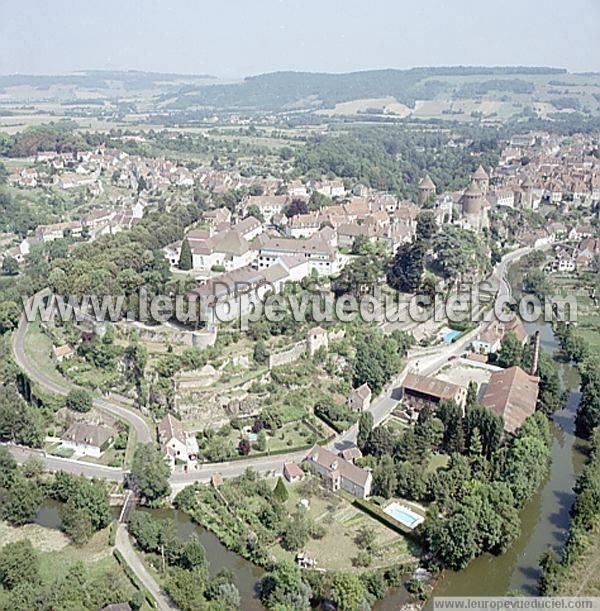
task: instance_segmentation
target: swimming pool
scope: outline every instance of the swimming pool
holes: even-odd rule
[[[443,340],[447,343],[451,343],[456,337],[460,335],[461,332],[456,330],[451,330],[449,331],[443,335]]]
[[[409,508],[396,502],[393,502],[384,509],[384,512],[408,528],[413,529],[424,521],[424,517],[416,513]]]

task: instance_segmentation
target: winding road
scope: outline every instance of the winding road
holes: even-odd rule
[[[397,405],[396,390],[408,372],[417,370],[421,374],[432,374],[452,357],[457,356],[467,347],[479,330],[479,326],[454,343],[441,346],[437,349],[418,349],[411,351],[404,368],[386,387],[380,396],[370,406],[375,424],[382,423]],[[300,461],[305,455],[305,450],[281,455],[252,458],[222,463],[205,463],[188,472],[178,471],[171,474],[170,483],[174,493],[194,482],[208,482],[213,473],[218,472],[224,477],[232,477],[242,474],[249,466],[260,472],[281,472],[284,463]],[[48,471],[64,471],[122,483],[127,472],[121,469],[70,459],[51,456],[42,451],[20,446],[6,444],[18,463],[22,463],[31,456],[41,457]],[[169,611],[176,608],[142,562],[131,543],[125,526],[119,523],[116,535],[116,546],[135,575],[154,597],[160,610]],[[25,349],[25,337],[28,322],[24,314],[13,337],[13,352],[16,363],[32,380],[48,391],[65,396],[75,385],[65,379],[59,381],[49,378],[28,356]],[[92,403],[97,410],[127,421],[135,433],[135,442],[146,443],[155,441],[154,430],[141,415],[109,399],[97,398]],[[530,249],[520,249],[504,257],[496,266],[488,281],[497,289],[498,298],[504,298],[511,294],[506,277],[507,266]],[[354,426],[339,435],[329,444],[331,449],[339,450],[356,441],[358,426]]]
[[[375,425],[379,424],[391,413],[398,403],[396,391],[408,372],[417,371],[422,374],[432,374],[452,357],[460,355],[477,333],[479,327],[453,343],[441,346],[433,351],[429,348],[417,349],[410,352],[404,368],[386,387],[382,393],[371,405]],[[280,472],[284,463],[301,460],[305,454],[304,450],[273,456],[252,457],[228,462],[199,464],[197,468],[186,471],[175,471],[169,479],[174,492],[192,483],[209,481],[213,473],[218,472],[224,477],[232,477],[242,474],[249,466],[260,472]],[[121,469],[108,467],[83,461],[50,456],[38,450],[5,443],[18,462],[24,462],[28,456],[35,455],[41,457],[49,471],[61,470],[86,476],[122,482],[127,472]],[[27,354],[25,348],[25,338],[28,322],[24,314],[13,337],[12,347],[16,363],[31,379],[46,390],[63,396],[76,386],[67,380],[59,382],[49,377],[37,367]],[[154,428],[137,412],[106,398],[94,398],[94,407],[100,411],[128,422],[135,434],[136,443],[155,442]],[[497,291],[498,298],[510,296],[510,287],[506,278],[507,266],[531,250],[522,247],[504,256],[487,280]],[[354,426],[338,436],[328,445],[333,449],[340,450],[355,441],[358,427]]]
[[[17,364],[30,379],[40,385],[44,390],[64,396],[71,390],[77,386],[63,378],[60,383],[52,379],[39,369],[26,353],[25,346],[25,336],[27,331],[28,321],[23,313],[16,331],[13,335],[12,347],[15,360]],[[94,407],[98,410],[127,421],[135,432],[137,441],[141,443],[147,443],[155,440],[154,432],[144,418],[132,410],[102,398],[95,398],[93,402]]]

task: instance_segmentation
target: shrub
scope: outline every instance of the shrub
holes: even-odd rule
[[[86,390],[82,388],[76,388],[69,391],[66,400],[67,407],[73,410],[81,412],[87,412],[91,410],[93,401],[90,393]]]

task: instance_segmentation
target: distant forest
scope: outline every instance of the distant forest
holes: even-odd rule
[[[406,70],[375,70],[338,74],[299,72],[278,72],[249,77],[240,83],[202,86],[196,89],[189,89],[167,107],[173,110],[181,110],[193,105],[213,106],[220,108],[249,108],[275,111],[293,107],[300,101],[302,107],[332,107],[337,103],[356,99],[392,96],[404,104],[413,105],[416,99],[433,96],[449,87],[448,83],[437,80],[430,81],[431,77],[468,76],[556,75],[567,73],[565,69],[538,67],[438,67],[434,68],[417,68]],[[508,93],[523,93],[531,90],[532,86],[528,81],[513,79],[492,79],[478,84],[482,89],[482,93],[489,91],[504,91]]]
[[[115,71],[93,70],[91,71],[83,71],[65,75],[30,75],[24,74],[0,75],[0,88],[23,86],[30,86],[42,90],[55,86],[75,86],[90,89],[108,89],[116,82],[121,84],[127,89],[144,89],[153,87],[159,84],[179,82],[197,83],[198,81],[217,78],[210,75],[184,75],[169,73],[161,73],[138,71]]]

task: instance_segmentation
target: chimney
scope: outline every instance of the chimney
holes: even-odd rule
[[[535,376],[537,371],[538,366],[538,362],[540,342],[540,334],[539,330],[535,332],[534,339],[534,345],[531,366],[530,375]]]

